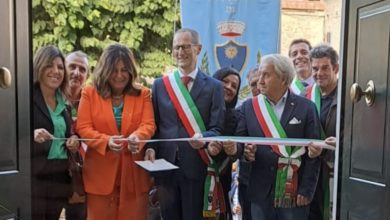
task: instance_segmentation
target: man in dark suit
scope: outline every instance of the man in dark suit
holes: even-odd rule
[[[320,162],[318,158],[310,158],[305,148],[279,145],[271,146],[263,146],[248,145],[239,147],[240,152],[244,151],[245,160],[251,161],[252,166],[249,183],[248,192],[251,208],[252,218],[258,220],[304,220],[308,218],[309,210],[308,205],[313,197],[318,178]],[[236,134],[242,136],[284,138],[299,138],[320,139],[320,123],[314,104],[306,99],[290,92],[289,88],[295,72],[290,60],[286,57],[275,54],[263,56],[259,69],[260,78],[257,84],[262,94],[249,100],[242,105],[240,118]]]
[[[175,138],[204,137],[220,135],[223,128],[223,124],[225,108],[222,83],[208,76],[196,67],[197,59],[202,47],[197,31],[189,29],[180,29],[175,33],[173,43],[173,55],[176,60],[178,68],[168,75],[155,81],[152,90],[152,97],[157,128],[154,138],[160,139]],[[176,220],[196,220],[203,219],[202,211],[203,207],[205,177],[207,173],[207,165],[200,155],[208,157],[204,142],[194,140],[189,142],[161,142],[149,147],[146,151],[145,159],[151,160],[163,158],[179,167],[178,170],[155,174],[155,182],[158,189],[162,215],[163,219]]]
[[[339,66],[337,53],[331,46],[324,44],[315,47],[311,50],[310,54],[313,76],[316,82],[313,86],[309,87],[306,97],[312,100],[317,106],[320,119],[323,130],[322,138],[332,137],[336,137],[337,105],[337,87]],[[334,151],[326,150],[322,151],[317,148],[309,148],[313,151],[313,155],[319,155],[321,162],[321,166],[319,180],[313,201],[310,207],[310,211],[309,220],[321,220],[330,218],[330,190],[329,185],[330,175],[333,170],[334,156]],[[313,95],[315,92],[320,93],[320,96]]]

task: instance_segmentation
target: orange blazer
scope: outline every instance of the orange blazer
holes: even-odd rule
[[[126,95],[124,98],[124,106],[122,114],[121,132],[118,131],[114,117],[111,99],[104,99],[99,95],[95,87],[89,86],[83,90],[78,110],[78,115],[76,129],[81,138],[94,139],[97,140],[86,141],[88,148],[85,157],[83,172],[84,183],[86,192],[99,195],[107,195],[113,192],[114,187],[116,180],[116,174],[120,171],[121,179],[121,190],[126,190],[130,192],[140,191],[145,192],[149,190],[151,181],[148,173],[133,162],[144,159],[144,148],[139,154],[133,154],[124,149],[119,153],[115,153],[109,150],[107,144],[111,135],[122,135],[126,137],[133,133],[137,135],[139,139],[150,139],[156,129],[150,93],[148,89],[142,88],[140,96],[132,96]]]

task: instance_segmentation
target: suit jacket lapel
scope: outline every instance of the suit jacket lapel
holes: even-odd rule
[[[134,99],[135,99],[135,96],[131,96],[125,95],[124,101],[124,105],[122,115],[122,121],[121,130],[121,134],[125,134],[129,129],[131,125],[132,114],[133,114],[136,103]]]
[[[285,105],[284,110],[281,117],[281,124],[283,128],[288,125],[287,124],[291,116],[296,107],[295,101],[295,97],[296,97],[293,93],[289,92],[287,98]]]
[[[38,84],[36,84],[34,90],[34,101],[39,110],[49,119],[51,120],[51,118],[50,114],[48,110],[48,108],[44,100],[42,93]]]
[[[108,98],[109,99],[102,99],[103,104],[102,109],[102,115],[106,115],[106,122],[109,129],[113,134],[117,135],[121,134],[120,133],[116,125],[115,114],[114,116],[113,109],[112,100]],[[123,122],[123,117],[122,119],[122,124]]]
[[[197,75],[194,81],[192,88],[190,92],[190,94],[193,100],[196,100],[197,98],[200,94],[202,90],[206,83],[207,78],[206,77],[201,71],[198,71]]]

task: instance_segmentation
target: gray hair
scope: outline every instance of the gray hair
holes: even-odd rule
[[[332,66],[336,66],[334,65],[338,64],[338,60],[339,58],[337,52],[329,45],[325,44],[321,44],[316,46],[310,51],[310,57],[311,61],[313,58],[323,58],[325,57],[330,59]]]
[[[75,51],[71,52],[65,56],[67,57],[65,58],[71,57],[69,56],[74,55],[78,57],[87,59],[88,61],[88,57],[87,54],[80,50]]]
[[[85,59],[87,61],[86,66],[87,64],[87,68],[86,70],[88,75],[90,72],[89,65],[89,61],[88,56],[87,54],[80,50],[76,50],[78,51],[74,51],[66,55],[65,61],[67,62],[69,58],[73,55],[80,58]]]
[[[198,32],[192,29],[188,28],[182,28],[178,30],[175,33],[175,35],[179,33],[185,33],[187,32],[191,34],[192,44],[200,45],[201,43],[200,38]]]
[[[285,80],[287,86],[289,87],[295,75],[296,74],[295,69],[291,61],[288,57],[280,55],[281,54],[270,54],[263,57],[262,57],[260,65],[262,65],[265,63],[269,64],[273,64],[276,74],[284,80]]]

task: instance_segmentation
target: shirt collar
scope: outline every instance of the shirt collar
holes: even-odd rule
[[[191,77],[192,80],[195,80],[196,77],[198,72],[198,68],[196,67],[191,73],[186,75],[187,76]],[[179,70],[178,69],[180,77],[182,77],[185,75]]]
[[[327,95],[322,96],[320,97],[326,98],[327,97],[331,97],[335,96],[338,86],[337,86]]]
[[[271,105],[276,106],[280,105],[286,101],[288,95],[288,91],[290,90],[287,89],[283,96],[279,99],[279,101],[275,104],[270,100],[267,98],[267,99]]]
[[[60,115],[65,108],[66,108],[65,103],[66,105],[65,100],[63,96],[60,91],[57,90],[56,93],[56,97],[57,105],[55,109],[53,110],[49,107],[48,107],[50,114],[59,115]]]
[[[303,82],[304,82],[309,86],[313,85],[315,82],[313,76],[308,77],[307,79],[300,81]]]

